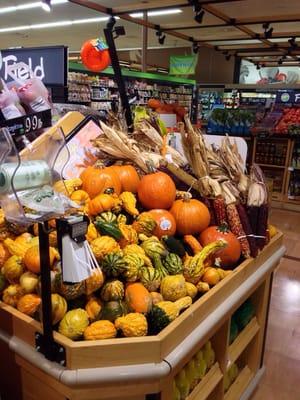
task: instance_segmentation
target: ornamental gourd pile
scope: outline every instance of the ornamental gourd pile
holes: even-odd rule
[[[181,192],[179,197],[173,180],[166,173],[156,172],[140,177],[132,165],[104,167],[88,167],[79,178],[56,184],[56,190],[68,190],[68,196],[80,206],[80,212],[87,214],[91,220],[86,237],[101,269],[83,282],[69,284],[62,281],[56,234],[55,230],[51,235],[50,259],[52,282],[52,323],[59,332],[73,340],[99,340],[120,337],[135,337],[157,334],[175,319],[197,299],[229,274],[240,259],[241,251],[239,243],[227,228],[210,227],[210,212],[204,203]],[[0,294],[3,302],[34,318],[41,320],[40,265],[37,236],[28,232],[17,235],[10,232],[2,218],[1,223],[0,261]],[[31,232],[37,233],[36,225]],[[55,220],[50,223],[55,228]]]

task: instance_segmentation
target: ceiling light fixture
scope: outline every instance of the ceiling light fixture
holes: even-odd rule
[[[0,14],[12,13],[12,12],[29,10],[32,9],[37,8],[41,8],[42,6],[42,1],[35,1],[37,2],[26,3],[15,6],[1,7],[0,8]],[[52,0],[51,3],[52,6],[68,3],[68,0]]]
[[[158,37],[158,41],[160,45],[163,45],[165,41],[166,37],[166,35],[164,35],[160,28],[159,29],[159,25],[156,32],[156,36]]]
[[[51,12],[52,9],[51,0],[42,0],[41,2],[41,6],[43,10],[47,12]]]
[[[282,65],[283,63],[283,61],[281,57],[278,61],[278,65]]]
[[[202,8],[202,6],[199,0],[188,0],[190,5],[194,7],[193,8],[195,13],[194,19],[197,23],[201,24],[203,21],[203,17],[204,19],[205,12]]]
[[[268,22],[264,23],[263,23],[262,27],[264,30],[264,35],[266,39],[267,39],[271,38],[273,33],[274,29],[273,27],[270,27],[270,23]]]
[[[298,47],[297,43],[296,42],[296,37],[292,37],[292,38],[288,40],[289,43],[293,49]]]
[[[148,11],[147,16],[148,14],[148,17],[160,16],[177,14],[182,13],[182,10],[180,9],[168,9],[166,10],[160,10]],[[133,18],[141,18],[143,17],[143,13],[141,12],[137,12],[135,13],[128,14]]]
[[[192,49],[194,54],[197,54],[199,50],[199,44],[197,42],[193,42]]]

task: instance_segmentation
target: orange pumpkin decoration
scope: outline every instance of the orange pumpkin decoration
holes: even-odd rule
[[[136,282],[127,285],[125,292],[125,300],[127,305],[131,311],[141,313],[147,313],[151,310],[152,306],[152,297],[147,289],[143,285],[142,283]]]
[[[71,194],[70,198],[79,205],[83,205],[89,200],[90,200],[88,193],[83,190],[76,190]]]
[[[3,265],[4,265],[5,261],[7,261],[7,259],[11,257],[11,256],[7,248],[1,243],[0,244],[0,270]]]
[[[241,248],[239,240],[236,237],[228,228],[225,224],[218,227],[216,226],[212,226],[204,230],[200,235],[199,239],[202,245],[205,246],[213,242],[221,239],[227,242],[227,246],[216,253],[215,256],[221,260],[221,267],[232,267],[239,259],[241,255]]]
[[[174,216],[176,223],[176,230],[177,234],[182,235],[190,235],[197,234],[201,232],[209,226],[210,220],[210,214],[208,209],[204,203],[195,199],[181,199],[175,201],[171,209],[170,208],[170,213]]]
[[[121,192],[121,183],[119,178],[115,170],[111,167],[107,167],[102,169],[95,167],[88,167],[81,175],[80,177],[83,183],[81,188],[86,192],[87,192],[91,199],[104,192],[108,189],[112,189],[118,196]]]
[[[80,54],[83,63],[88,70],[95,72],[99,72],[105,69],[109,66],[111,62],[109,53],[108,49],[101,49],[99,46],[99,39],[92,39],[85,42],[82,46]]]
[[[152,98],[148,100],[148,107],[154,110],[155,110],[161,107],[161,102],[159,100]]]
[[[140,182],[140,178],[135,168],[131,165],[124,165],[122,166],[112,166],[112,167],[116,172],[120,180],[122,189],[121,190],[122,192],[126,191],[134,193],[136,193]]]
[[[21,312],[27,315],[32,316],[36,313],[41,302],[41,298],[38,295],[34,294],[26,294],[20,298],[17,304],[17,309]]]
[[[26,252],[23,261],[25,265],[28,270],[34,273],[40,273],[40,260],[39,249],[39,245],[37,245],[30,247]],[[49,247],[50,265],[51,268],[57,258],[57,252],[53,247]]]
[[[169,209],[172,205],[176,197],[176,188],[174,183],[172,179],[166,174],[162,172],[158,172],[146,175],[142,178],[138,187],[138,197],[143,207],[149,210],[152,209]]]
[[[157,225],[153,232],[153,234],[159,238],[159,239],[163,236],[165,235],[172,236],[175,234],[176,230],[176,222],[172,214],[169,212],[165,210],[161,209],[155,209],[148,212],[155,221]]]
[[[115,205],[116,204],[116,200],[110,195],[106,194],[100,194],[88,202],[88,209],[89,215],[94,216],[102,212],[111,210]]]

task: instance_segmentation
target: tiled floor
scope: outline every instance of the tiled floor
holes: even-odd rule
[[[293,260],[284,258],[275,273],[273,287],[269,319],[268,333],[267,337],[265,358],[266,372],[259,387],[253,396],[251,400],[300,400],[300,387],[299,383],[300,379],[300,213],[280,210],[272,210],[271,222],[284,232],[285,236],[284,240],[287,250],[287,256],[298,258],[298,260]]]

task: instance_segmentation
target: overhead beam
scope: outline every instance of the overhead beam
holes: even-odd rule
[[[264,35],[261,35],[257,34],[256,38],[252,39],[248,37],[242,36],[244,37],[237,37],[225,38],[223,37],[219,39],[213,39],[197,40],[198,43],[207,42],[217,42],[236,41],[259,40]],[[292,34],[289,32],[282,32],[278,33],[276,32],[272,34],[272,39],[288,39],[292,37],[295,37],[297,41],[298,36],[300,39],[300,31],[297,31]],[[283,43],[285,42],[280,42],[280,47]]]
[[[241,18],[235,19],[235,24],[238,25],[244,25],[263,24],[264,22],[275,23],[296,22],[300,21],[300,14],[298,13],[299,14],[294,14],[278,16],[263,16],[257,17]]]

